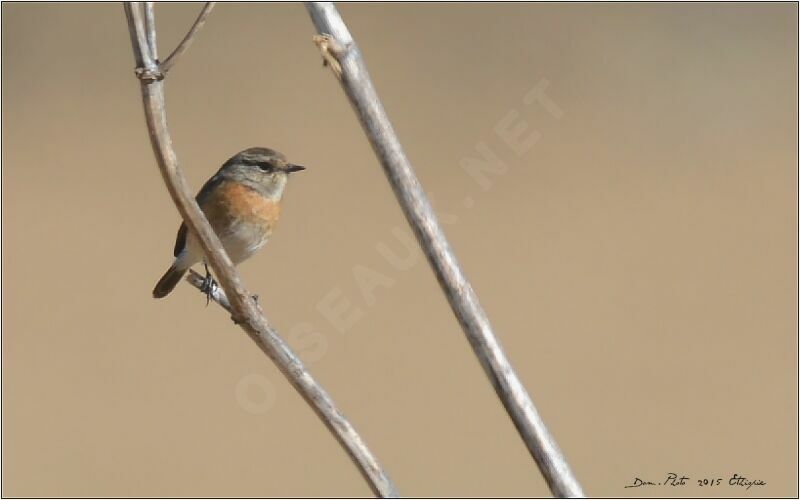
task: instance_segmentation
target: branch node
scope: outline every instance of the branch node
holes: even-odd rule
[[[149,84],[159,81],[164,79],[165,75],[158,67],[152,68],[139,67],[135,69],[135,74],[138,79],[144,83]]]
[[[351,43],[343,47],[331,34],[323,34],[321,35],[314,35],[312,38],[313,43],[317,46],[320,51],[323,58],[323,66],[330,66],[336,77],[340,80],[342,75],[341,61],[347,54],[351,48]]]

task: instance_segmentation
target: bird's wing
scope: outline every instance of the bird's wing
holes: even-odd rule
[[[204,184],[196,197],[197,203],[202,207],[204,201],[212,191],[215,188],[221,183],[223,179],[219,173],[213,176]],[[186,244],[187,231],[187,227],[185,223],[182,223],[178,230],[174,250],[174,256],[177,257],[183,250]]]
[[[186,242],[187,231],[187,227],[185,223],[181,223],[177,234],[176,241],[174,249],[174,256],[178,257],[183,250],[185,246]]]

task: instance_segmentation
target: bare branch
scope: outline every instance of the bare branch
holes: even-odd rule
[[[145,29],[148,47],[149,47],[151,56],[154,61],[158,61],[158,53],[156,39],[155,17],[154,6],[154,2],[149,1],[144,3],[144,11]]]
[[[145,32],[144,25],[141,2],[125,2],[123,5],[129,27],[129,32],[132,45],[134,48],[134,56],[136,64],[135,73],[141,82],[153,82],[163,79],[163,76],[159,70],[154,60],[151,56]]]
[[[317,414],[347,452],[375,494],[387,497],[398,496],[394,486],[366,445],[350,423],[336,407],[327,392],[320,386],[271,325],[243,285],[220,241],[197,204],[178,163],[166,122],[163,76],[150,57],[140,5],[124,3],[139,79],[148,131],[155,156],[166,186],[189,231],[195,234],[227,297],[233,318],[250,337],[277,365],[290,382]]]
[[[176,62],[181,55],[186,52],[199,31],[205,23],[206,19],[215,5],[215,2],[206,2],[203,8],[195,21],[189,31],[176,48],[165,60],[160,66],[160,68],[163,73],[167,73]]]
[[[144,28],[144,23],[141,19],[143,15],[141,11],[142,7],[141,2],[125,2],[123,6],[129,26],[129,32],[133,46],[142,50],[134,50],[134,55],[137,68],[137,72],[140,68],[147,69],[151,69],[155,67],[154,59],[151,56]]]
[[[409,161],[405,154],[374,88],[361,55],[341,17],[331,2],[310,2],[305,5],[320,36],[315,41],[340,81],[385,172],[397,198],[464,332],[486,373],[546,480],[553,494],[559,497],[583,497],[583,492],[556,443],[535,408],[527,392],[506,356],[474,291],[464,275]],[[336,66],[329,60],[335,58]]]

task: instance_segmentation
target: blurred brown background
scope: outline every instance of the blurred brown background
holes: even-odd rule
[[[797,182],[797,5],[703,4],[340,5],[342,14],[359,42],[385,106],[510,357],[589,495],[797,496],[796,186]],[[3,492],[7,496],[178,496],[369,495],[369,490],[337,444],[273,366],[223,312],[185,284],[163,302],[150,298],[151,287],[169,264],[179,218],[161,182],[148,139],[121,5],[4,4],[2,13],[3,99]],[[489,385],[418,250],[404,251],[409,229],[344,95],[311,42],[312,26],[301,4],[218,5],[197,41],[168,78],[168,115],[176,148],[189,180],[197,188],[228,156],[250,145],[272,146],[308,168],[289,185],[281,224],[266,250],[240,268],[245,282],[372,447],[404,495],[548,495],[548,490]],[[157,6],[161,57],[184,35],[200,5],[170,5]],[[462,167],[487,147],[508,169],[478,181]],[[521,121],[540,138],[516,152],[494,129]],[[696,480],[736,474],[768,482],[763,488],[700,487]],[[687,487],[624,489],[636,477],[660,483],[669,471],[692,478]],[[380,286],[366,294],[357,284],[365,269],[380,273]],[[523,101],[538,84],[551,106]],[[345,319],[325,311],[325,302],[346,307]]]

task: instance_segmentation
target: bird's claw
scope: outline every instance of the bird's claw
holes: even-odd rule
[[[207,306],[209,305],[212,297],[213,293],[217,286],[217,284],[213,278],[206,263],[204,263],[205,270],[206,274],[203,280],[202,284],[200,288],[201,292],[205,293],[207,300]]]

